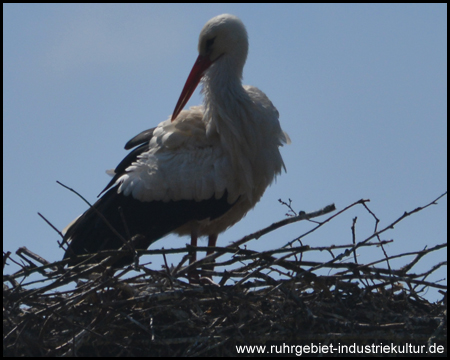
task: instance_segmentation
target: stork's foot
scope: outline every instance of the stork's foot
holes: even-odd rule
[[[200,277],[197,271],[195,269],[188,272],[188,276],[189,284],[194,285],[198,285],[200,282]]]

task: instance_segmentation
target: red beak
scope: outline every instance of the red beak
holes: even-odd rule
[[[204,73],[211,65],[212,61],[206,56],[199,55],[188,77],[181,94],[176,105],[172,115],[171,121],[175,120],[192,95],[201,79]]]

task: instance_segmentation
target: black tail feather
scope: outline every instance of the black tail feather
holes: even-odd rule
[[[213,198],[201,201],[189,200],[182,200],[165,202],[161,201],[143,202],[135,199],[131,196],[126,196],[117,193],[117,186],[108,191],[70,227],[64,237],[64,241],[68,241],[68,248],[63,258],[73,258],[71,266],[79,262],[72,256],[95,253],[102,250],[120,249],[124,244],[124,240],[128,241],[136,235],[141,235],[135,245],[136,249],[147,249],[152,243],[181,226],[193,220],[214,219],[226,213],[233,205],[227,202],[227,192],[219,199]],[[114,266],[122,266],[133,262],[133,256],[129,255],[120,259]],[[122,239],[107,225],[106,221],[121,235]],[[104,220],[99,214],[103,214]]]

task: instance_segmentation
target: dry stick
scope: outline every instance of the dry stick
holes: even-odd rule
[[[38,212],[37,214],[50,226],[62,237],[60,238],[64,238],[64,235],[48,220],[40,213]]]
[[[7,260],[11,253],[10,251],[6,251],[8,252],[4,252],[3,255],[3,270],[4,270]]]
[[[378,225],[380,221],[377,217],[369,208],[365,203],[362,204],[370,214],[374,217],[375,221],[375,225],[374,232],[377,232],[378,228]],[[391,267],[389,262],[387,253],[383,245],[382,243],[381,245],[381,240],[379,236],[377,236],[378,240],[380,243],[380,245],[385,257],[387,266],[390,271],[392,271]],[[356,253],[356,248],[355,251]]]
[[[352,228],[351,226],[352,234],[352,239],[353,245],[356,245],[356,233],[355,229],[356,225],[357,217],[354,217],[353,219]],[[359,263],[357,261],[356,249],[353,253],[354,259],[355,264]]]
[[[36,261],[37,261],[43,265],[47,265],[50,263],[49,262],[40,256],[30,250],[24,246],[21,246],[16,252],[17,255],[23,259],[28,262],[29,260],[25,258],[22,254],[29,256],[32,259]]]
[[[163,254],[163,258],[165,265],[165,271],[167,275],[167,277],[169,280],[171,287],[172,288],[173,288],[173,284],[172,277],[170,273],[170,271],[167,261],[166,256],[163,252],[162,256]]]

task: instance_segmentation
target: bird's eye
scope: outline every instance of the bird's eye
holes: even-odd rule
[[[206,51],[207,53],[211,52],[212,49],[211,49],[215,40],[215,37],[207,40],[205,45],[206,47]]]

